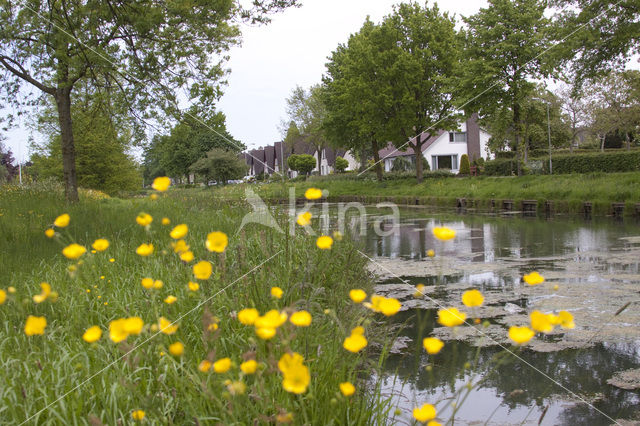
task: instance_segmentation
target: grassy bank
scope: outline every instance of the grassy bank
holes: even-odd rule
[[[84,196],[78,205],[66,206],[58,188],[20,188],[0,186],[0,288],[6,292],[6,300],[0,306],[0,413],[4,424],[130,424],[134,410],[142,410],[149,424],[249,424],[285,421],[314,424],[383,424],[385,405],[363,390],[376,364],[364,352],[348,353],[341,345],[355,325],[368,325],[374,319],[363,308],[350,302],[347,292],[354,287],[369,290],[372,284],[365,270],[365,260],[347,240],[336,241],[331,250],[318,250],[314,239],[299,232],[294,237],[254,223],[237,232],[248,206],[211,197],[208,192],[170,190],[156,201],[146,198],[123,200]],[[257,336],[253,327],[241,324],[235,316],[242,308],[255,308],[262,314],[271,309],[287,311],[307,310],[313,318],[310,327],[296,327],[290,321],[280,326],[275,337],[266,341]],[[298,395],[283,389],[283,376],[278,370],[278,360],[290,350],[301,354],[311,374],[307,389]],[[169,230],[182,222],[190,228],[185,238],[196,258],[190,263],[182,262],[172,248]],[[140,317],[145,327],[117,344],[108,332],[111,320]],[[66,259],[60,251],[72,241],[89,248],[97,237],[110,241],[107,251],[83,254],[78,260]],[[203,242],[210,231],[222,231],[230,238],[224,254],[208,252]],[[191,267],[201,259],[213,263],[212,277],[199,280],[199,290],[190,289],[186,283],[195,280]],[[225,373],[201,372],[198,367],[204,359],[212,362],[229,356],[233,366]],[[43,335],[25,336],[25,322],[29,315],[47,318]],[[62,212],[71,215],[70,224],[49,240],[43,233]],[[156,324],[161,316],[179,324],[175,334],[158,333]],[[90,326],[97,326],[104,332],[99,340],[88,344],[82,336]],[[39,304],[32,298],[41,292],[40,282],[50,283],[53,294]],[[239,371],[239,365],[250,358],[259,362],[255,375]],[[356,385],[356,393],[349,398],[340,394],[339,383],[348,381]],[[145,276],[164,282],[160,289],[144,289],[140,282]],[[136,254],[136,248],[143,243],[153,243],[155,252],[146,258]],[[139,212],[149,213],[154,219],[147,229],[135,223]],[[178,341],[184,345],[184,353],[172,355],[169,347]],[[281,299],[272,297],[269,290],[276,285],[284,291]],[[287,230],[285,214],[278,214],[275,219]],[[384,343],[367,330],[371,342]],[[160,223],[163,216],[171,220],[171,226]],[[178,299],[167,304],[168,295]]]
[[[634,203],[640,203],[640,172],[630,173],[608,173],[557,175],[534,175],[518,177],[454,177],[425,179],[423,183],[417,184],[414,178],[391,179],[379,182],[372,178],[358,179],[353,175],[333,175],[325,177],[313,177],[304,182],[257,184],[250,187],[262,196],[275,199],[288,197],[288,188],[294,184],[297,197],[301,197],[307,188],[315,186],[328,190],[330,200],[336,200],[342,197],[359,197],[368,202],[377,202],[379,197],[400,203],[455,207],[457,198],[467,198],[468,203],[481,209],[491,209],[490,200],[500,201],[507,199],[516,201],[516,210],[521,200],[538,200],[538,210],[543,210],[545,200],[553,202],[555,211],[561,213],[580,213],[584,202],[593,202],[593,214],[610,214],[612,202],[626,202],[625,214],[634,214]],[[244,185],[232,185],[217,190],[216,195],[231,198],[244,197]]]

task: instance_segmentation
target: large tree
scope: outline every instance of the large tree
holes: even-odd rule
[[[412,2],[396,6],[393,13],[384,19],[381,28],[385,46],[395,46],[387,53],[393,58],[382,71],[385,75],[392,99],[391,112],[387,126],[389,139],[398,147],[409,145],[415,153],[417,181],[421,182],[423,178],[423,147],[429,138],[437,135],[442,130],[452,130],[456,128],[460,117],[453,101],[456,88],[461,50],[460,41],[456,33],[454,18],[446,13],[441,13],[436,4],[431,8]]]
[[[265,21],[268,13],[296,4],[296,0],[254,0],[251,11],[243,8],[237,0],[211,0],[158,2],[150,0],[31,0],[23,2],[0,0],[0,65],[6,72],[0,75],[0,83],[8,103],[24,105],[34,100],[24,96],[27,90],[21,89],[21,83],[28,83],[40,96],[50,96],[55,100],[58,117],[66,196],[69,201],[77,200],[76,156],[72,120],[72,96],[78,84],[83,82],[105,92],[121,91],[133,112],[138,112],[143,119],[155,112],[176,112],[178,96],[174,90],[183,87],[190,98],[197,98],[209,105],[220,96],[220,81],[225,72],[223,68],[224,52],[239,39],[238,20]]]
[[[386,123],[391,112],[388,82],[384,80],[380,70],[389,59],[380,50],[380,43],[374,41],[379,38],[379,28],[367,18],[359,32],[350,36],[347,44],[341,45],[332,53],[326,66],[328,72],[323,77],[324,89],[322,93],[326,111],[323,124],[326,136],[332,145],[348,149],[360,154],[363,164],[366,159],[366,152],[371,150],[373,157],[378,180],[382,181],[382,167],[379,156],[380,142],[385,141]]]
[[[243,157],[242,159],[238,152],[219,148],[215,148],[206,153],[206,156],[200,159],[190,166],[190,171],[203,177],[207,186],[209,185],[209,181],[213,179],[220,185],[226,185],[229,180],[236,179],[240,179],[244,177],[247,171],[247,165]]]
[[[544,15],[546,3],[539,0],[489,0],[489,6],[480,10],[477,14],[464,19],[467,26],[465,35],[466,41],[464,68],[464,76],[461,83],[461,91],[464,100],[459,105],[467,111],[479,112],[480,118],[499,117],[508,117],[514,142],[519,174],[522,148],[522,111],[523,103],[533,92],[536,86],[530,80],[548,75],[544,53],[549,45],[549,21]]]
[[[224,113],[210,113],[205,116],[199,116],[197,110],[192,108],[190,114],[174,126],[168,134],[155,136],[145,150],[145,179],[150,179],[162,175],[167,175],[179,179],[186,177],[189,182],[190,166],[206,156],[209,151],[215,148],[223,149],[239,153],[245,146],[233,138],[226,129]]]
[[[324,89],[319,85],[314,85],[310,89],[306,90],[297,85],[292,91],[290,97],[286,99],[287,107],[287,114],[291,123],[292,121],[301,135],[305,137],[305,142],[311,144],[315,149],[317,153],[317,167],[319,172],[321,169],[321,158],[322,150],[327,146],[327,142],[322,125],[326,111],[321,92]],[[290,130],[295,131],[290,125]]]
[[[640,3],[636,0],[621,0],[617,1],[603,0],[552,0],[551,4],[561,9],[556,19],[557,38],[562,41],[554,50],[554,54],[558,55],[562,62],[568,63],[574,74],[580,82],[586,79],[591,79],[612,69],[622,68],[629,58],[640,51]]]
[[[134,190],[142,187],[142,177],[138,165],[127,151],[134,141],[142,136],[136,134],[136,125],[121,107],[118,97],[114,99],[86,92],[85,88],[80,88],[72,104],[74,141],[76,150],[77,176],[78,183],[81,187],[98,189],[113,195],[122,190]],[[60,135],[57,124],[57,114],[55,105],[51,102],[39,115],[34,128],[46,137],[45,143],[40,145],[32,144],[33,154],[31,158],[32,164],[29,171],[37,178],[48,178],[63,179],[63,174]]]

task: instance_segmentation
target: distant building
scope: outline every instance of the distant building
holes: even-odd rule
[[[441,131],[436,135],[428,138],[422,147],[422,153],[428,164],[430,170],[448,169],[455,173],[459,172],[460,159],[463,154],[467,154],[470,161],[481,157],[487,160],[491,158],[487,145],[491,135],[477,124],[477,117],[475,113],[470,119],[460,123],[458,131]],[[408,143],[401,151],[397,149],[390,143],[379,152],[380,158],[384,163],[384,170],[388,172],[393,170],[393,163],[399,157],[405,158],[415,168],[415,155]],[[423,132],[422,137],[427,138],[430,134]]]
[[[269,175],[287,170],[288,177],[293,178],[297,176],[297,172],[289,170],[287,164],[288,157],[293,154],[306,154],[314,156],[316,160],[316,165],[312,173],[323,175],[327,175],[335,172],[335,163],[338,156],[347,160],[349,164],[347,171],[357,170],[360,165],[351,151],[326,147],[319,152],[301,136],[291,147],[280,141],[265,147],[251,150],[243,155],[249,167],[248,176],[256,176],[263,173]],[[441,131],[436,135],[429,138],[423,145],[422,152],[427,161],[430,170],[447,169],[455,173],[459,171],[460,157],[464,154],[468,154],[470,162],[481,157],[487,160],[491,158],[487,145],[490,138],[490,134],[480,127],[477,122],[477,114],[461,123],[457,131]],[[412,149],[408,145],[399,150],[390,143],[378,153],[387,173],[392,171],[394,161],[399,157],[404,159],[415,168],[415,155]],[[429,134],[424,132],[423,137],[428,138]],[[320,167],[317,166],[320,155]]]

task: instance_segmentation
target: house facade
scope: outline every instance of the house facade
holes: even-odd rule
[[[491,135],[477,124],[477,115],[473,114],[469,119],[460,123],[456,131],[441,131],[436,135],[429,137],[428,132],[422,133],[422,138],[429,138],[423,143],[422,150],[423,156],[426,160],[430,170],[440,170],[445,169],[457,173],[459,169],[462,155],[467,154],[470,161],[481,157],[487,160],[492,158],[487,145]],[[401,150],[396,149],[393,144],[389,144],[379,152],[380,158],[384,163],[384,171],[389,172],[394,170],[394,161],[399,167],[403,162],[415,168],[415,154],[408,144]]]

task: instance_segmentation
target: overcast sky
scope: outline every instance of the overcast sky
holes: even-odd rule
[[[350,34],[358,31],[368,14],[375,23],[392,11],[392,5],[400,2],[389,0],[302,0],[302,7],[289,9],[275,16],[269,25],[257,27],[242,26],[243,44],[229,51],[231,58],[228,64],[231,70],[224,96],[218,108],[227,115],[227,128],[234,137],[252,148],[271,144],[281,138],[278,128],[280,121],[285,118],[285,100],[296,85],[306,87],[320,82],[326,59],[339,43],[346,42]],[[22,126],[5,134],[9,138],[4,143],[9,146],[18,160],[27,160],[29,155],[27,145],[28,131]],[[486,0],[452,0],[440,3],[440,8],[449,12],[467,16],[473,14],[486,5]]]

